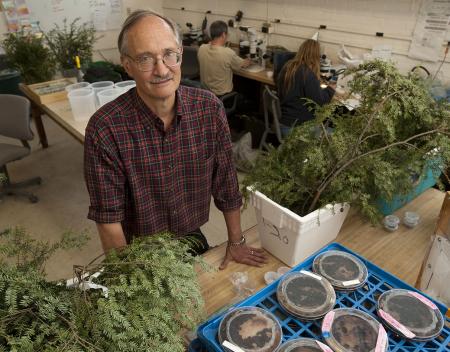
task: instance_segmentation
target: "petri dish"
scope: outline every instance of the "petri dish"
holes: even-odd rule
[[[327,344],[336,352],[364,352],[387,351],[389,347],[387,335],[382,325],[372,316],[362,311],[352,308],[341,308],[330,311],[324,318],[322,324],[322,333]]]
[[[288,273],[281,278],[277,288],[277,298],[280,305],[289,313],[300,319],[307,320],[314,320],[322,317],[334,307],[336,300],[336,295],[332,286],[327,279],[311,272],[303,271]]]
[[[387,327],[403,338],[419,341],[426,341],[439,336],[444,326],[444,319],[441,313],[435,304],[425,297],[417,292],[401,289],[393,289],[383,293],[378,299],[377,312],[380,317]]]
[[[275,352],[334,352],[330,348],[319,341],[309,338],[299,338],[293,339],[288,341],[280,346],[280,348]]]
[[[282,341],[282,329],[276,317],[270,312],[257,307],[239,307],[225,314],[219,325],[218,336],[219,343],[223,346],[224,340],[246,352],[273,352],[279,347]],[[231,351],[231,350],[224,347],[225,351]]]
[[[336,290],[342,290],[347,291],[354,290],[364,285],[368,277],[368,272],[367,268],[363,262],[355,256],[347,252],[335,250],[331,250],[322,253],[315,257],[313,264],[313,271],[318,274],[326,278]]]

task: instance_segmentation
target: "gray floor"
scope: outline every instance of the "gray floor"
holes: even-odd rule
[[[10,164],[8,168],[12,181],[16,182],[34,176],[41,176],[43,180],[43,185],[28,187],[40,198],[38,203],[32,204],[25,198],[8,196],[0,200],[0,230],[14,226],[20,226],[24,228],[35,238],[45,241],[54,242],[64,231],[73,231],[77,233],[86,232],[91,238],[89,242],[81,251],[59,252],[48,262],[46,269],[49,279],[70,278],[73,264],[86,264],[92,259],[101,253],[101,248],[94,223],[86,218],[89,201],[83,178],[83,146],[50,119],[44,116],[44,122],[50,147],[44,150],[38,143],[37,136],[32,142],[32,154],[24,159]],[[222,214],[212,204],[209,222],[202,227],[210,245],[217,245],[226,241],[226,229]],[[254,209],[250,207],[242,212],[242,226],[244,230],[256,224]],[[0,142],[8,140],[3,138]]]

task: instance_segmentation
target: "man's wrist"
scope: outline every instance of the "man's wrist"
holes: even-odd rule
[[[246,244],[246,240],[245,235],[241,233],[241,237],[239,241],[234,241],[228,240],[228,247],[231,247],[242,246]]]

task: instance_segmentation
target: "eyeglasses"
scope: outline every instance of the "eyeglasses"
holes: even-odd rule
[[[142,55],[138,57],[134,58],[129,55],[124,54],[134,62],[135,62],[137,66],[140,71],[145,72],[152,71],[158,60],[158,58],[154,56],[147,54]],[[171,67],[177,66],[181,61],[182,56],[182,52],[172,51],[174,50],[167,50],[161,59],[166,66]]]

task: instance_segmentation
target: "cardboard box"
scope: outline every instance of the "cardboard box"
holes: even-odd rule
[[[418,278],[415,286],[423,292],[440,301],[450,308],[450,287],[449,289],[450,276],[450,192],[447,192],[445,197],[434,234],[431,239],[431,244],[422,264]],[[447,313],[447,317],[450,317],[450,309]]]
[[[61,79],[29,85],[26,86],[33,100],[38,102],[41,104],[46,104],[62,100],[67,99],[67,93],[65,87],[69,85],[74,83],[74,79],[65,78]]]

